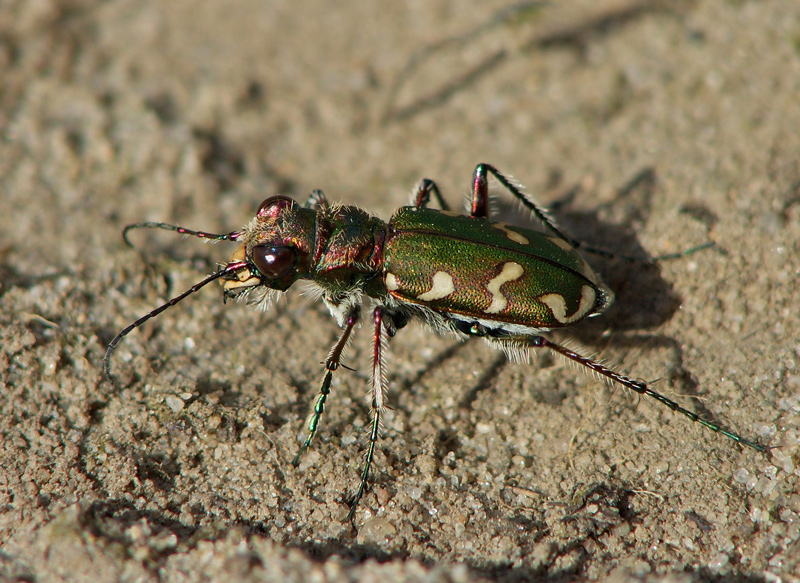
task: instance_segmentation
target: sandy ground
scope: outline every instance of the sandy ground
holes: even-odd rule
[[[500,1],[349,2],[335,9],[326,1],[93,0],[20,0],[0,3],[0,285],[2,412],[0,419],[0,579],[26,581],[388,581],[566,580],[791,581],[800,575],[800,349],[797,280],[800,267],[800,12],[796,1],[586,2],[516,5]],[[422,177],[434,178],[453,205],[462,200],[477,162],[490,162],[524,182],[574,236],[627,255],[664,254],[712,240],[719,246],[658,267],[591,259],[619,299],[605,316],[558,337],[608,359],[689,408],[775,448],[767,455],[738,446],[651,401],[606,385],[544,353],[530,366],[511,365],[480,341],[460,344],[412,324],[392,341],[390,412],[376,459],[374,480],[351,525],[343,521],[357,482],[368,426],[369,329],[362,328],[335,383],[319,438],[297,469],[291,465],[321,374],[319,364],[338,332],[325,309],[296,290],[268,314],[222,302],[215,284],[127,337],[115,354],[116,388],[100,375],[104,347],[120,328],[209,274],[232,249],[155,231],[134,232],[135,251],[124,245],[119,232],[128,222],[162,220],[211,231],[231,232],[249,220],[261,199],[278,192],[304,199],[313,188],[388,218]]]

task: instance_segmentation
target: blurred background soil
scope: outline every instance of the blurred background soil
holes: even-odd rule
[[[800,10],[795,0],[681,2],[590,1],[517,3],[485,0],[381,2],[154,0],[10,0],[0,3],[0,551],[0,579],[15,581],[378,581],[577,580],[798,581],[800,538],[800,313],[797,309],[800,256]],[[605,384],[545,353],[529,365],[512,365],[480,341],[461,344],[412,324],[391,342],[389,411],[374,468],[373,484],[359,507],[354,528],[344,521],[358,478],[368,427],[369,330],[361,329],[336,380],[318,438],[297,469],[291,463],[322,374],[320,363],[338,333],[324,307],[294,290],[268,313],[222,303],[218,286],[210,286],[125,338],[114,356],[115,387],[100,374],[105,346],[118,330],[210,273],[233,249],[158,231],[132,232],[135,250],[125,246],[119,232],[129,222],[165,221],[214,232],[229,232],[248,222],[261,200],[279,192],[302,200],[315,188],[388,219],[423,176],[435,180],[454,207],[469,191],[471,173],[478,162],[489,162],[523,182],[574,237],[628,256],[660,255],[714,240],[718,247],[655,267],[591,258],[618,298],[607,315],[556,337],[614,364],[697,412],[776,448],[766,455],[740,447],[657,404]]]

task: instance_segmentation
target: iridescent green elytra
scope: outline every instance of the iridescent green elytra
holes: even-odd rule
[[[212,281],[221,279],[225,298],[237,297],[267,308],[272,298],[302,279],[310,281],[343,331],[328,354],[319,393],[308,421],[308,435],[294,461],[309,447],[323,414],[335,372],[341,367],[342,354],[360,317],[365,296],[372,302],[373,342],[371,409],[373,417],[364,467],[348,519],[352,519],[367,486],[388,389],[385,360],[388,339],[412,319],[420,319],[437,333],[450,333],[462,339],[478,335],[516,360],[525,360],[530,348],[546,347],[608,379],[648,397],[737,442],[765,453],[769,449],[704,419],[651,389],[646,383],[632,379],[542,336],[547,330],[565,327],[599,314],[613,302],[613,294],[587,264],[577,249],[608,256],[607,252],[585,246],[563,234],[549,216],[516,185],[489,164],[479,164],[473,173],[471,213],[467,216],[450,213],[435,184],[425,178],[417,188],[412,206],[399,208],[387,223],[354,206],[329,204],[321,191],[315,191],[304,206],[285,196],[271,196],[261,204],[254,219],[240,231],[217,235],[161,223],[140,223],[126,227],[123,236],[135,228],[159,228],[210,239],[240,242],[226,266],[123,329],[109,344],[104,361],[105,374],[110,378],[110,356],[125,335]],[[488,177],[491,175],[545,226],[550,234],[489,220]],[[432,195],[443,210],[427,209]]]
[[[389,223],[390,233],[384,245],[384,282],[389,293],[398,300],[420,304],[464,321],[482,321],[493,329],[507,324],[542,329],[563,327],[599,313],[611,303],[613,296],[575,249],[563,239],[520,227],[491,222],[487,219],[462,216],[420,207],[403,207],[394,214]]]

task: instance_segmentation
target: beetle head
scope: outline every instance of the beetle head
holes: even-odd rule
[[[241,266],[222,278],[225,298],[236,297],[260,290],[253,299],[254,303],[260,303],[270,297],[269,290],[286,291],[294,282],[309,275],[310,258],[314,245],[316,211],[303,207],[290,198],[278,195],[269,198],[261,203],[254,219],[244,228],[240,237],[241,244],[231,256],[227,267]]]

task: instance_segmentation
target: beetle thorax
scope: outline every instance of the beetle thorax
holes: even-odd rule
[[[385,223],[354,206],[324,205],[317,208],[303,207],[287,197],[274,197],[264,202],[257,215],[241,232],[241,244],[229,261],[229,266],[237,262],[244,265],[224,282],[226,296],[247,296],[248,303],[256,303],[266,307],[273,295],[271,291],[285,291],[299,279],[312,280],[322,294],[330,298],[361,293],[367,284],[381,269],[384,239],[387,227]]]

